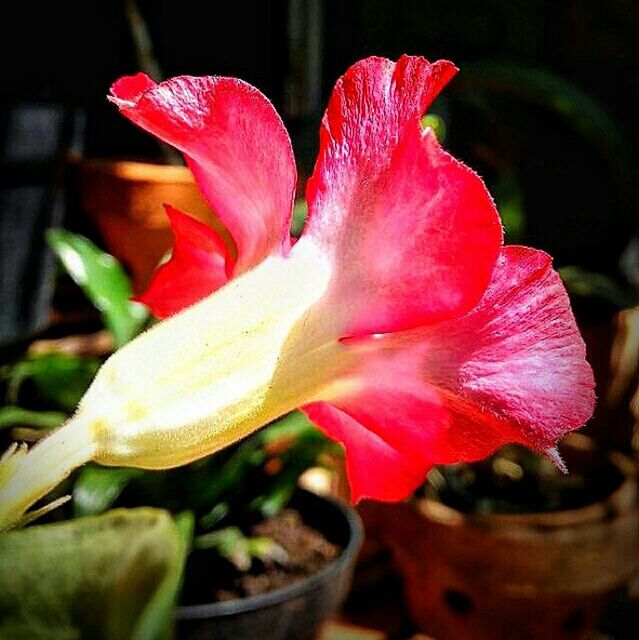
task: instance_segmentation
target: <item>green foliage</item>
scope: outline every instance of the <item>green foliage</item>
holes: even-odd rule
[[[426,128],[429,127],[432,129],[440,143],[444,143],[446,136],[446,125],[444,119],[439,115],[433,112],[431,112],[422,117],[421,122],[422,127]]]
[[[200,533],[227,526],[231,523],[276,515],[287,505],[298,485],[299,476],[307,469],[318,464],[322,453],[335,450],[336,446],[325,438],[301,412],[293,412],[257,433],[236,446],[184,467],[160,472],[150,472],[121,468],[85,467],[78,476],[73,490],[73,507],[76,515],[98,514],[116,504],[136,505],[143,504],[166,509],[176,513],[185,508],[190,509],[197,519],[197,527]]]
[[[246,537],[239,527],[230,526],[225,528],[196,537],[193,543],[194,548],[201,549],[213,549],[222,557],[228,560],[240,571],[248,571],[251,567],[253,560],[257,559],[265,563],[286,563],[287,555],[285,550],[269,537],[261,536]]]
[[[261,517],[271,517],[278,514],[289,502],[298,485],[299,476],[307,469],[320,463],[321,454],[334,450],[335,446],[300,412],[296,411],[271,424],[237,447],[228,460],[224,461],[214,472],[208,489],[200,494],[206,501],[207,512],[198,520],[202,529],[212,528],[220,522],[231,520],[233,515],[240,513],[253,513]],[[266,473],[269,461],[275,463],[278,468],[273,474]]]
[[[570,295],[602,300],[620,309],[632,307],[639,303],[639,294],[633,287],[623,288],[611,278],[603,274],[592,272],[577,266],[567,266],[559,269],[559,273]]]
[[[145,508],[113,511],[101,516],[74,520],[58,524],[32,527],[4,534],[0,540],[0,637],[18,640],[62,640],[82,637],[100,640],[152,640],[166,637],[176,596],[179,589],[190,534],[189,515],[182,516],[176,523],[166,512]]]
[[[0,368],[0,378],[7,383],[6,400],[11,403],[16,403],[19,398],[22,385],[28,380],[32,386],[30,395],[35,393],[41,401],[54,403],[55,407],[70,412],[74,409],[98,370],[101,362],[96,358],[84,358],[61,354],[48,354],[39,356],[28,356],[11,365]]]
[[[137,624],[133,638],[137,640],[151,640],[160,639],[167,640],[173,636],[173,611],[177,601],[182,584],[186,558],[191,547],[193,538],[194,522],[193,515],[186,510],[173,516],[173,523],[176,536],[176,544],[174,550],[173,563],[167,567],[166,578],[160,583],[158,588],[152,595],[146,606],[144,614]],[[132,513],[150,510],[146,509],[130,509],[126,511],[120,510],[121,513]],[[160,541],[153,539],[154,544],[159,545]]]
[[[140,332],[148,318],[147,310],[138,303],[131,301],[132,293],[129,278],[119,262],[111,255],[102,251],[85,237],[60,229],[52,229],[47,232],[47,241],[73,280],[79,285],[96,308],[101,311],[105,324],[113,336],[117,346],[123,346]]]
[[[134,469],[87,466],[79,473],[73,488],[73,508],[76,516],[94,515],[115,506],[151,505],[177,513],[186,508],[192,521],[196,520],[198,534],[194,541],[194,548],[212,550],[230,562],[240,571],[248,570],[256,559],[266,563],[286,564],[286,552],[269,537],[245,535],[243,528],[277,514],[286,507],[298,485],[299,476],[308,468],[318,464],[321,454],[337,448],[299,412],[293,412],[234,447],[182,468],[158,472],[148,472]]]
[[[259,493],[250,502],[248,508],[259,513],[264,517],[273,517],[286,507],[297,487],[299,477],[305,470],[318,464],[322,453],[342,451],[339,447],[327,439],[308,419],[303,413],[297,411],[289,414],[260,432],[258,436],[258,444],[267,450],[287,442],[291,443],[290,447],[282,453],[282,470],[270,479],[267,490]]]
[[[604,156],[614,165],[629,160],[630,151],[622,133],[615,121],[598,101],[576,85],[551,71],[510,63],[501,63],[493,61],[483,61],[476,63],[463,65],[463,72],[452,86],[451,90],[474,95],[478,92],[483,92],[507,95],[518,101],[540,106],[553,111],[565,119],[566,123],[591,143]]]
[[[310,445],[320,445],[325,444],[325,438],[301,411],[294,411],[274,422],[256,435],[259,443],[265,445],[273,445],[280,442],[285,438],[289,438]]]
[[[526,223],[526,216],[524,204],[524,195],[515,171],[504,171],[498,178],[493,188],[493,192],[502,221],[505,233],[505,238],[507,243],[517,243],[522,241],[524,235]]]
[[[143,474],[143,470],[128,468],[111,468],[89,465],[81,470],[74,484],[73,491],[73,501],[74,513],[76,517],[94,515],[104,512],[114,503],[131,480]]]
[[[55,411],[32,411],[16,406],[9,405],[0,408],[0,430],[18,426],[26,426],[38,429],[51,429],[59,426],[67,419],[67,415],[63,413]]]
[[[73,512],[76,517],[96,516],[115,506],[131,506],[148,505],[168,510],[176,514],[187,508],[196,516],[199,532],[208,532],[222,528],[229,529],[230,523],[275,515],[287,504],[297,487],[300,474],[318,462],[319,456],[333,446],[301,413],[295,411],[236,446],[183,468],[159,472],[148,472],[135,469],[86,466],[73,478],[72,501]],[[100,359],[54,354],[28,357],[0,370],[0,377],[6,381],[8,399],[11,403],[35,401],[36,407],[52,405],[67,412],[35,411],[12,405],[0,410],[0,428],[24,425],[44,428],[60,424],[68,413],[74,410],[100,365]],[[128,302],[131,290],[127,276],[114,258],[102,252],[85,238],[60,230],[49,233],[49,240],[69,273],[103,314],[105,321],[122,343],[139,331],[144,320],[137,315],[137,306]],[[244,549],[252,558],[267,553],[268,543],[247,539]],[[305,209],[305,203],[296,214],[300,230],[304,223]]]
[[[307,200],[301,199],[295,202],[292,215],[291,224],[291,235],[298,238],[303,232],[306,221],[308,210]]]
[[[197,547],[212,549],[241,569],[249,568],[255,558],[265,562],[284,562],[287,554],[271,538],[246,536],[236,523],[249,525],[284,509],[297,487],[299,476],[333,445],[300,413],[295,411],[234,447],[182,468],[158,472],[88,465],[70,480],[74,520],[23,529],[0,538],[0,637],[23,638],[118,638],[151,639],[164,637],[197,519]],[[8,405],[0,410],[0,429],[21,426],[46,429],[57,426],[74,410],[100,366],[100,359],[54,354],[27,357],[0,369]],[[54,230],[47,237],[66,269],[98,309],[120,347],[139,332],[147,318],[138,305],[130,302],[131,288],[127,276],[117,261],[81,236]],[[300,232],[303,227],[306,207],[297,205],[296,219]],[[134,508],[107,511],[116,505]],[[39,411],[50,406],[62,411]]]

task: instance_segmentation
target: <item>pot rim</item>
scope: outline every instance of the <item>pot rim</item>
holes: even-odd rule
[[[341,572],[361,547],[363,539],[363,527],[360,517],[353,507],[341,501],[328,496],[323,496],[304,490],[300,490],[299,495],[307,499],[327,502],[342,515],[348,525],[349,533],[349,540],[339,556],[326,567],[313,575],[282,588],[262,594],[232,600],[194,605],[178,606],[175,611],[174,616],[176,620],[191,620],[230,616],[265,608],[269,608],[319,588],[325,582]]]
[[[638,472],[637,463],[629,457],[619,452],[602,450],[593,438],[583,434],[571,433],[564,440],[562,445],[586,452],[600,453],[607,459],[621,472],[623,479],[620,485],[604,499],[586,505],[578,508],[544,512],[534,512],[519,514],[510,514],[490,513],[486,514],[464,513],[432,498],[418,498],[415,502],[416,509],[425,517],[444,525],[455,526],[466,525],[489,529],[497,527],[503,534],[504,528],[539,527],[546,529],[559,529],[563,527],[590,524],[615,517],[636,508],[638,504],[637,476]]]
[[[183,165],[172,165],[132,159],[124,159],[120,158],[110,159],[83,159],[80,164],[83,172],[98,173],[113,179],[129,182],[185,184],[194,184],[193,176],[190,169]]]

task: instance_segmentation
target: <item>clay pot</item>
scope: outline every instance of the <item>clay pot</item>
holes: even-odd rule
[[[127,268],[132,275],[134,291],[138,294],[146,288],[152,274],[158,263],[171,246],[173,238],[163,204],[167,203],[214,227],[230,243],[228,233],[213,214],[200,193],[189,169],[184,166],[174,166],[122,160],[87,160],[80,166],[80,190],[82,207],[92,218],[102,236],[108,251],[117,257]]]
[[[467,515],[431,499],[418,499],[398,505],[366,504],[362,514],[369,534],[377,535],[389,545],[405,582],[407,602],[412,616],[421,629],[440,640],[490,640],[515,638],[519,640],[573,640],[585,638],[597,623],[601,608],[610,593],[625,582],[639,568],[639,514],[636,466],[630,459],[619,454],[605,455],[597,450],[591,438],[574,435],[567,439],[561,450],[569,468],[575,472],[600,473],[608,465],[615,466],[622,480],[606,500],[573,510],[524,515]]]

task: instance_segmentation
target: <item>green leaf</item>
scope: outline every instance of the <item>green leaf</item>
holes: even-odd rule
[[[260,560],[266,564],[271,563],[276,563],[281,565],[285,565],[289,559],[288,554],[285,549],[271,538],[266,536],[248,537],[248,544],[249,552],[252,557]]]
[[[46,429],[58,427],[67,419],[67,415],[61,412],[49,411],[32,411],[16,406],[5,406],[0,409],[0,429],[8,428],[16,426],[28,426],[34,428]]]
[[[631,292],[626,291],[607,275],[589,271],[577,266],[566,266],[557,270],[569,293],[573,295],[603,300],[621,309],[633,306],[638,302]]]
[[[198,522],[203,529],[209,529],[217,525],[242,500],[241,509],[257,509],[265,515],[276,514],[288,502],[297,485],[297,479],[302,472],[315,464],[322,453],[332,449],[334,445],[301,412],[295,411],[266,427],[239,445],[228,459],[220,464],[215,464],[216,458],[211,459],[208,473],[204,473],[193,501],[201,509],[207,509]],[[265,483],[262,479],[259,487],[254,487],[254,474],[268,459],[266,447],[289,439],[291,450],[287,455],[284,471],[275,478],[269,480]],[[294,458],[289,465],[288,458]],[[257,492],[259,498],[253,498]]]
[[[225,502],[219,502],[212,507],[207,513],[200,518],[199,523],[201,528],[205,530],[211,529],[227,516],[230,512],[229,505]]]
[[[313,465],[311,461],[300,464],[291,461],[269,484],[262,493],[252,500],[248,507],[249,510],[258,512],[265,518],[270,518],[279,514],[286,506],[290,501],[297,489],[300,475],[307,469]]]
[[[199,522],[202,526],[205,522],[211,526],[220,519],[214,517],[214,512],[220,511],[219,502],[226,502],[226,497],[239,489],[246,488],[249,475],[266,461],[266,453],[259,448],[260,444],[256,438],[249,438],[240,444],[228,459],[220,467],[215,463],[215,459],[210,460],[211,466],[204,475],[205,483],[200,486],[196,498],[199,508],[207,505],[210,512]]]
[[[503,224],[507,243],[517,243],[523,240],[526,224],[526,216],[524,202],[524,194],[519,181],[514,171],[508,170],[501,173],[493,188],[493,192]]]
[[[174,518],[175,523],[181,538],[182,543],[187,551],[190,549],[192,545],[193,536],[195,525],[195,521],[194,514],[190,511],[184,511],[175,515]]]
[[[128,510],[116,510],[100,516],[79,519],[57,524],[35,526],[0,536],[0,637],[16,640],[61,640],[83,638],[99,640],[153,640],[166,637],[170,630],[171,617],[183,570],[186,552],[182,524],[177,525],[166,511],[143,508]]]
[[[229,561],[240,571],[248,571],[251,567],[254,558],[265,562],[275,562],[283,565],[288,559],[286,551],[271,538],[263,536],[248,537],[237,527],[231,526],[199,536],[194,539],[194,547],[198,549],[213,549],[222,557]]]
[[[295,202],[292,215],[291,224],[291,235],[298,237],[301,235],[305,225],[308,211],[307,201],[304,198]]]
[[[249,553],[248,541],[246,537],[238,527],[234,526],[230,526],[216,531],[199,536],[194,539],[194,548],[199,549],[210,549],[214,550],[222,557],[229,561],[240,571],[247,571],[251,568],[252,559]]]
[[[81,471],[74,485],[73,492],[73,503],[74,513],[76,517],[96,515],[105,511],[110,508],[128,483],[133,479],[143,474],[143,470],[128,468],[111,468],[95,466],[86,466]]]
[[[304,471],[319,464],[321,455],[339,448],[311,423],[304,413],[298,411],[294,411],[265,428],[255,436],[261,446],[273,445],[281,441],[290,441],[290,445],[283,455],[283,469],[264,486],[257,496],[252,499],[248,506],[249,511],[257,511],[264,517],[272,517],[281,512],[289,502],[298,486],[299,478]]]
[[[148,317],[146,309],[141,305],[131,301],[132,293],[130,281],[121,264],[111,255],[102,251],[87,238],[61,229],[50,229],[47,233],[47,241],[73,280],[79,285],[96,308],[101,311],[105,324],[113,335],[117,346],[124,345],[139,333]]]
[[[294,411],[279,419],[261,430],[257,435],[261,444],[270,444],[278,441],[284,438],[291,438],[297,441],[304,439],[329,442],[319,429],[309,420],[305,414],[300,411]]]
[[[431,112],[422,117],[421,122],[421,126],[424,128],[431,128],[440,143],[444,143],[446,136],[446,127],[444,119],[436,113]]]
[[[174,516],[174,524],[178,540],[178,545],[176,557],[180,558],[179,566],[173,571],[169,573],[152,597],[137,623],[135,640],[152,640],[158,638],[166,638],[171,635],[171,622],[169,618],[176,602],[177,595],[181,589],[185,561],[192,544],[194,525],[194,514],[188,511],[184,511]]]
[[[60,354],[48,354],[46,355],[29,357],[14,364],[4,367],[0,371],[0,377],[8,381],[7,397],[9,402],[13,403],[17,402],[21,386],[26,380],[30,380],[35,386],[38,393],[43,399],[52,401],[61,408],[70,411],[75,409],[80,399],[93,379],[100,365],[99,358],[83,358]]]

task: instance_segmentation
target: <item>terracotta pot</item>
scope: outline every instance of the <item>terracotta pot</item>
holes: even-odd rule
[[[173,237],[162,204],[167,203],[216,228],[227,241],[231,243],[228,233],[213,214],[201,195],[188,168],[183,166],[174,166],[122,160],[90,160],[82,163],[80,170],[80,187],[82,208],[90,215],[103,237],[107,250],[123,262],[132,275],[134,289],[137,294],[145,289],[155,268],[162,257],[171,247]]]
[[[409,611],[419,627],[439,640],[489,640],[514,639],[545,640],[585,638],[597,622],[601,608],[610,592],[624,583],[639,568],[639,515],[636,466],[630,459],[619,454],[602,455],[588,437],[575,435],[567,439],[562,452],[571,470],[596,473],[606,464],[614,465],[622,474],[623,482],[605,501],[574,510],[522,515],[466,515],[431,499],[418,499],[398,505],[366,504],[362,514],[369,533],[383,539],[390,547],[405,582]]]

